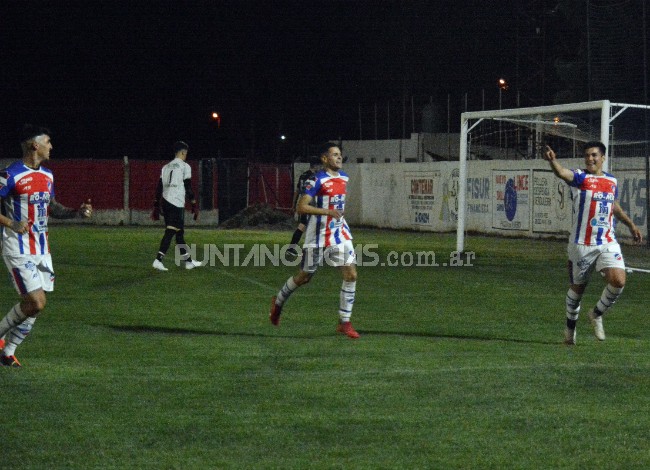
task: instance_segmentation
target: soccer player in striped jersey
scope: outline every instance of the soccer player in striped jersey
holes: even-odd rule
[[[598,340],[605,340],[602,317],[615,303],[623,291],[626,280],[625,266],[620,246],[616,239],[614,218],[626,225],[637,243],[642,242],[642,233],[617,202],[618,191],[616,178],[602,169],[606,156],[606,146],[600,142],[587,142],[584,146],[585,169],[567,169],[560,164],[554,151],[547,145],[544,155],[555,175],[562,179],[569,185],[573,204],[573,225],[568,244],[570,287],[566,295],[566,313],[565,344],[574,345],[576,341],[576,325],[585,288],[594,269],[603,275],[607,283],[597,303],[588,314]]]
[[[356,267],[356,259],[350,230],[343,216],[345,207],[348,176],[342,171],[343,159],[338,145],[328,141],[319,152],[323,168],[310,180],[305,184],[304,193],[298,201],[297,213],[310,215],[306,231],[300,272],[287,280],[277,295],[272,298],[270,313],[270,320],[273,325],[278,325],[283,306],[291,294],[309,281],[320,265],[324,263],[341,268],[342,280],[339,298],[339,321],[336,331],[354,339],[359,338],[359,334],[352,326],[350,319],[355,298],[357,274]]]
[[[52,147],[50,133],[47,129],[28,125],[24,127],[21,142],[24,157],[0,172],[0,196],[2,200],[2,213],[0,217],[3,243],[2,254],[15,288],[23,300],[16,304],[0,322],[0,335],[2,346],[0,366],[22,367],[14,355],[15,351],[32,329],[36,317],[46,305],[46,293],[54,290],[54,271],[48,241],[48,216],[58,218],[91,217],[92,207],[89,203],[81,204],[80,209],[68,209],[54,199],[54,178],[52,172],[40,165],[49,160]]]

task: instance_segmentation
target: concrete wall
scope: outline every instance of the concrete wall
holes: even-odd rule
[[[115,225],[145,225],[158,226],[162,227],[164,223],[162,215],[160,221],[152,221],[150,218],[151,211],[137,210],[133,209],[128,211],[122,210],[94,210],[92,218],[86,219],[77,218],[73,219],[58,219],[50,218],[50,225],[65,224]],[[218,210],[212,210],[208,211],[201,211],[198,222],[193,220],[193,215],[187,210],[185,214],[185,221],[186,229],[193,226],[202,227],[217,226],[219,222]]]
[[[567,236],[572,223],[572,211],[568,185],[555,177],[544,160],[521,160],[517,161],[472,161],[468,167],[466,202],[467,206],[466,230],[489,234],[536,237]],[[448,232],[456,230],[458,214],[459,171],[457,162],[431,162],[433,163],[346,164],[344,170],[351,178],[346,201],[346,219],[353,227],[357,225],[436,232]],[[619,202],[641,230],[646,233],[646,182],[643,161],[639,159],[621,159],[614,162],[619,187]],[[583,159],[563,160],[565,166],[573,168],[583,166]],[[621,226],[618,231],[619,238],[629,238],[627,227]],[[296,174],[300,173],[302,167],[296,166]]]

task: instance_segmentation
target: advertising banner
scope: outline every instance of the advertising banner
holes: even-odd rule
[[[414,172],[410,171],[404,173],[408,198],[408,203],[410,218],[410,223],[412,227],[421,229],[425,227],[431,229],[435,226],[436,218],[436,214],[440,212],[439,208],[440,202],[438,201],[441,188],[441,173],[438,169],[434,171],[418,171]]]
[[[571,206],[568,185],[562,180],[556,177],[551,170],[533,169],[532,190],[532,196],[533,200],[532,205],[532,231],[535,233],[562,233],[570,230],[571,218]]]
[[[530,192],[529,190],[530,170],[492,170],[493,204],[493,228],[504,230],[529,230],[530,226]]]

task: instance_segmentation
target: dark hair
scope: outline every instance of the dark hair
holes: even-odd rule
[[[605,155],[607,150],[605,145],[602,142],[598,141],[589,141],[591,142],[586,142],[583,146],[583,152],[590,148],[592,148],[597,147],[603,155]]]
[[[327,154],[330,148],[335,147],[339,148],[339,144],[332,142],[326,142],[319,147],[319,157],[323,155]]]
[[[33,124],[25,124],[21,130],[20,135],[20,142],[22,143],[30,140],[37,136],[42,135],[47,135],[51,136],[51,133],[49,129],[45,127],[32,125]]]
[[[313,168],[321,165],[321,161],[319,157],[310,157],[308,161],[309,161],[309,164],[310,168]]]
[[[180,151],[183,150],[187,150],[189,149],[189,145],[186,143],[182,141],[178,141],[173,144],[173,153],[175,154]]]

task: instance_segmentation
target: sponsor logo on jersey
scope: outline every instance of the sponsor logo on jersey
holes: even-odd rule
[[[37,193],[34,193],[29,196],[29,204],[42,204],[44,203],[49,204],[50,200],[50,193],[48,192],[41,192]]]
[[[606,217],[597,217],[599,218],[595,218],[591,219],[590,224],[593,227],[609,227],[609,223]]]
[[[605,192],[601,191],[597,191],[593,193],[592,198],[595,201],[602,201],[613,202],[614,200],[614,194],[612,193]]]
[[[22,186],[33,181],[33,179],[31,176],[20,179],[17,183],[17,186]]]

